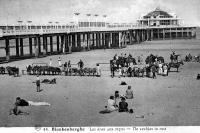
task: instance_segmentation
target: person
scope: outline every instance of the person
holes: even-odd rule
[[[108,100],[107,106],[107,110],[112,111],[110,112],[115,111],[118,109],[116,105],[116,103],[114,99],[114,96],[110,96],[110,98]]]
[[[159,67],[158,70],[158,74],[162,75],[163,71],[163,66],[160,60],[158,66]]]
[[[168,74],[168,67],[166,63],[163,65],[163,76],[167,76]]]
[[[100,65],[98,63],[96,67],[97,72],[97,76],[100,77],[101,76],[101,72]]]
[[[141,64],[141,58],[142,57],[138,56],[138,64]]]
[[[122,75],[122,67],[120,65],[118,70],[119,72],[119,77],[118,75],[119,79]]]
[[[143,64],[143,54],[141,54],[140,61],[141,64]]]
[[[153,79],[156,78],[156,68],[155,63],[154,63],[151,68],[152,70],[153,76],[152,77]]]
[[[71,68],[71,61],[69,59],[68,64],[68,68]]]
[[[36,88],[37,92],[38,92],[42,91],[40,89],[40,80],[39,75],[37,75],[36,80]]]
[[[51,68],[52,64],[52,58],[50,58],[49,65]]]
[[[131,86],[128,86],[127,90],[126,91],[125,97],[128,99],[133,99],[133,89],[132,91]]]
[[[120,97],[119,91],[115,91],[115,99],[121,98]]]
[[[80,58],[80,61],[78,62],[78,66],[81,70],[83,68],[84,64],[82,60]]]
[[[26,112],[20,110],[19,107],[30,106],[50,106],[50,104],[46,102],[37,102],[29,101],[22,99],[19,97],[18,98],[17,96],[16,101],[14,104],[14,108],[10,110],[10,115],[13,114],[17,115],[24,114],[28,114],[26,115],[30,114]]]
[[[125,60],[127,57],[126,52],[124,55]]]
[[[121,99],[121,102],[119,102],[119,110],[117,111],[122,112],[128,112],[128,103],[127,103],[125,98],[123,96]]]
[[[61,61],[61,57],[59,57],[58,60],[59,67],[63,66],[62,65]]]
[[[111,76],[113,78],[115,75],[115,69],[114,60],[111,60],[110,63]]]

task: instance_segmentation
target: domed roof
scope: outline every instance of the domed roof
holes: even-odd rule
[[[160,8],[156,8],[155,11],[153,11],[144,16],[144,18],[150,18],[151,16],[156,17],[159,15],[163,16],[172,17],[169,13],[166,12],[161,10]]]

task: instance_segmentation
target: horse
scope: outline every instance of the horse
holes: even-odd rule
[[[176,68],[178,73],[178,70],[180,66],[180,65],[184,65],[183,61],[179,61],[181,62],[173,63],[175,62],[170,62],[168,65],[168,70],[169,72],[171,68]]]
[[[128,56],[125,61],[127,66],[130,66],[130,63],[133,63],[133,65],[137,65],[136,60],[136,59],[130,56]]]
[[[147,64],[151,64],[150,65],[154,63],[156,58],[157,57],[152,54],[148,55],[150,56],[147,56],[146,60],[145,58],[145,63]]]
[[[5,68],[4,67],[0,67],[0,74],[5,74]]]
[[[160,56],[156,57],[158,59],[156,60],[162,63],[166,63],[164,61],[164,57]]]
[[[136,77],[144,77],[145,68],[133,67],[133,76]]]
[[[173,54],[175,55],[171,54],[170,57],[171,62],[177,61],[179,56],[181,55],[177,55]]]
[[[7,66],[6,68],[8,72],[9,75],[19,76],[19,68],[15,67],[13,67]]]

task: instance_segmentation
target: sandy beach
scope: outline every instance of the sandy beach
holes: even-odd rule
[[[61,57],[63,63],[66,61],[71,60],[72,64],[77,63],[81,58],[85,64],[85,67],[95,67],[96,63],[109,63],[109,61],[115,54],[130,53],[135,57],[143,54],[144,58],[151,53],[156,55],[163,56],[166,62],[170,61],[169,57],[173,50],[175,50],[177,54],[181,55],[180,59],[184,58],[186,54],[191,53],[192,55],[196,55],[200,54],[200,40],[167,40],[165,41],[151,41],[135,45],[131,45],[123,49],[118,49],[96,50],[84,52],[76,52],[71,54],[50,56],[43,58],[22,60],[5,64],[1,64],[1,66],[16,66],[20,68],[20,77],[16,77],[5,75],[0,75],[0,126],[17,127],[32,127],[37,125],[44,126],[127,126],[200,126],[200,81],[196,79],[197,74],[200,73],[200,63],[194,62],[185,63],[181,68],[179,72],[170,72],[168,77],[157,76],[157,79],[129,77],[117,78],[119,77],[111,78],[110,76],[109,65],[101,65],[102,71],[102,77],[92,77],[66,76],[62,75],[56,76],[41,76],[40,79],[48,78],[50,79],[57,78],[57,84],[54,85],[42,84],[41,87],[43,91],[39,93],[36,90],[36,86],[32,82],[36,80],[36,76],[25,75],[21,75],[21,70],[25,69],[26,65],[34,63],[49,63],[49,59],[52,58],[54,67],[58,65],[58,57]],[[114,91],[118,90],[123,95],[128,87],[119,85],[124,80],[127,84],[132,86],[134,93],[134,99],[126,101],[129,103],[129,107],[134,110],[134,114],[114,112],[107,114],[100,114],[99,111],[103,110],[109,96],[114,94]],[[13,105],[17,96],[30,101],[44,101],[50,103],[52,106],[34,107],[32,106],[23,108],[23,110],[28,112],[31,114],[17,116],[13,115],[9,115],[9,110]]]

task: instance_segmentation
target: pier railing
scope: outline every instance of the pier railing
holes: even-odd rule
[[[0,28],[0,37],[6,36],[19,35],[32,35],[37,34],[41,35],[45,34],[62,33],[68,33],[83,32],[104,31],[104,32],[109,31],[125,31],[131,29],[144,29],[161,28],[177,28],[182,27],[182,28],[187,27],[189,26],[180,26],[177,25],[173,26],[143,26],[139,26],[123,27],[77,27],[71,28],[55,29],[27,29],[11,30],[1,30]]]

